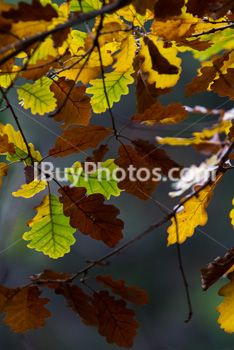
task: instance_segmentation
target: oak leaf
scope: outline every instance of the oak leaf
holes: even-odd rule
[[[108,343],[116,343],[119,347],[131,348],[133,345],[133,339],[137,334],[136,330],[140,325],[134,320],[135,312],[126,308],[126,303],[122,300],[115,300],[115,298],[110,296],[107,291],[101,291],[94,294],[94,299],[93,304],[98,311],[97,316],[98,321],[99,325],[99,333],[103,336],[105,336]]]
[[[109,275],[103,276],[100,275],[96,276],[96,283],[101,283],[106,287],[111,289],[113,293],[118,295],[125,300],[139,306],[148,304],[149,302],[147,292],[146,290],[141,290],[136,286],[125,286],[125,280],[121,280],[113,281],[111,275]]]
[[[155,2],[154,9],[155,18],[158,20],[160,20],[170,18],[174,16],[179,16],[182,14],[181,9],[184,6],[185,0],[159,0]]]
[[[213,81],[216,77],[218,73],[217,69],[219,69],[220,70],[226,60],[227,61],[229,58],[229,52],[225,52],[222,56],[218,56],[216,55],[212,56],[212,61],[204,62],[203,61],[203,66],[200,70],[199,75],[193,79],[191,83],[187,84],[185,95],[188,97],[193,94],[195,93],[199,93],[207,90],[209,86]]]
[[[67,307],[71,308],[71,309],[81,317],[84,324],[88,326],[93,326],[98,327],[97,315],[97,312],[95,308],[92,304],[89,303],[93,301],[93,298],[88,295],[84,293],[82,289],[75,285],[71,285],[63,283],[61,283],[55,290],[56,294],[60,294],[64,297],[67,302]]]
[[[140,154],[129,145],[121,146],[120,145],[118,153],[119,157],[115,160],[115,164],[117,164],[120,168],[124,170],[124,179],[119,182],[118,187],[123,190],[138,197],[139,199],[144,200],[149,200],[150,196],[155,190],[156,185],[160,182],[158,178],[154,178],[153,173],[154,167],[147,162]],[[150,176],[149,178],[145,180],[146,176],[146,171],[149,172]],[[132,173],[128,170],[132,167]],[[145,170],[141,173],[142,169]],[[142,179],[140,178],[142,175]]]
[[[124,73],[131,69],[135,55],[136,47],[134,37],[130,34],[122,41],[121,45],[120,50],[114,57],[117,61],[113,66],[113,67],[117,72]]]
[[[18,8],[14,9],[10,9],[7,13],[5,10],[2,14],[3,17],[13,20],[14,22],[23,21],[35,21],[40,20],[51,21],[52,18],[57,17],[58,17],[58,14],[56,10],[48,3],[44,6],[38,1],[37,0],[33,0],[31,4],[29,4],[25,2],[19,2]]]
[[[48,255],[52,258],[56,259],[65,255],[63,254],[70,252],[70,246],[75,243],[75,239],[72,234],[76,231],[69,225],[69,221],[63,213],[62,205],[60,203],[58,199],[54,194],[49,196],[45,196],[43,200],[39,206],[34,208],[38,213],[34,219],[28,222],[28,226],[32,227],[31,231],[24,233],[23,238],[25,240],[32,240],[27,246],[30,248],[34,248],[38,251],[42,251],[46,255]]]
[[[95,149],[92,154],[92,156],[87,156],[86,158],[86,162],[93,162],[97,164],[98,162],[102,162],[106,154],[108,153],[109,149],[107,145],[108,144],[103,144],[98,147],[100,148]]]
[[[14,155],[15,153],[15,148],[13,143],[9,143],[8,140],[8,135],[6,134],[1,135],[0,133],[0,154],[9,153],[10,155]]]
[[[155,87],[155,84],[148,84],[147,79],[148,75],[146,72],[146,77],[139,71],[138,76],[137,74],[136,89],[136,94],[137,104],[136,106],[138,113],[142,114],[143,113],[148,109],[155,103],[156,103],[158,97],[165,94],[169,93],[173,90],[171,88],[167,88],[163,89]]]
[[[86,197],[86,188],[72,188],[65,186],[62,188],[57,191],[62,195],[59,199],[63,206],[64,215],[70,218],[70,225],[75,228],[79,229],[84,235],[89,235],[94,239],[102,241],[110,247],[116,246],[123,237],[122,232],[124,225],[123,221],[115,217],[119,214],[119,209],[112,205],[104,205],[104,196],[100,194],[93,194]]]
[[[167,229],[168,235],[168,246],[177,242],[182,243],[189,237],[193,235],[195,229],[198,225],[203,226],[207,223],[208,217],[207,213],[205,209],[206,209],[213,195],[213,190],[215,186],[214,184],[212,185],[208,185],[198,193],[192,197],[186,202],[184,204],[181,211],[177,212],[176,215],[178,226],[178,233],[176,227],[176,223],[174,218],[171,219],[172,225]],[[201,186],[194,186],[194,191],[197,191]],[[181,200],[182,203],[186,198],[186,197]],[[178,234],[178,240],[177,237],[177,233]]]
[[[234,90],[233,86],[234,82],[234,68],[229,68],[228,67],[227,72],[228,73],[220,75],[218,79],[217,78],[211,86],[211,89],[221,97],[228,96],[230,100],[233,100],[234,98]]]
[[[92,86],[87,89],[87,93],[93,95],[91,99],[91,103],[94,113],[100,113],[105,112],[107,108],[112,107],[114,102],[118,102],[122,95],[128,95],[129,91],[128,85],[133,83],[134,81],[133,77],[130,75],[134,72],[132,70],[128,70],[128,71],[124,73],[120,73],[116,71],[109,73],[105,73],[105,85],[106,89],[104,89],[103,83],[103,79],[99,79],[91,80],[90,83]],[[108,97],[108,102],[107,100]]]
[[[110,129],[106,129],[102,126],[95,126],[91,123],[90,125],[81,127],[77,127],[75,126],[69,129],[64,131],[62,135],[56,139],[55,146],[48,153],[55,158],[60,157],[64,157],[71,154],[75,153],[79,153],[84,151],[89,148],[96,148],[100,142],[104,140],[108,136],[111,134],[112,130]]]
[[[118,187],[118,181],[115,176],[119,167],[114,163],[114,159],[110,159],[98,165],[100,165],[96,170],[94,166],[94,172],[89,174],[85,174],[85,170],[82,166],[80,162],[76,162],[71,168],[66,168],[66,176],[71,183],[76,187],[85,187],[88,195],[96,193],[99,193],[103,195],[109,200],[111,195],[115,196],[119,196],[121,191]]]
[[[21,85],[19,89],[17,91],[20,102],[21,105],[26,109],[30,108],[32,114],[37,114],[43,115],[46,113],[52,112],[56,107],[56,99],[54,98],[54,94],[50,91],[49,87],[45,85],[40,85],[36,83],[35,84],[31,84],[27,83],[28,84]]]
[[[57,101],[58,112],[55,112],[54,117],[55,121],[58,122],[65,121],[65,123],[61,125],[61,129],[66,129],[68,126],[76,124],[77,125],[87,125],[91,116],[91,110],[90,97],[85,94],[86,86],[74,86],[75,82],[71,80],[66,81],[64,77],[58,80],[54,80],[49,89],[54,93],[54,96]]]
[[[180,58],[176,57],[177,53],[178,52],[176,48],[172,47],[165,48],[163,41],[157,41],[155,36],[152,35],[141,39],[141,48],[139,54],[140,59],[142,60],[141,69],[143,73],[148,73],[147,83],[151,84],[155,84],[155,88],[160,88],[162,89],[174,86],[178,81],[181,70],[180,66],[181,62]]]
[[[202,290],[205,291],[209,288],[221,277],[226,273],[228,273],[228,270],[233,266],[234,262],[234,247],[227,252],[223,258],[219,256],[213,262],[209,263],[208,264],[206,268],[202,268],[201,271]]]
[[[141,124],[145,124],[148,126],[158,125],[163,124],[161,125],[175,124],[180,122],[187,118],[188,114],[188,113],[182,105],[183,104],[179,103],[175,104],[173,101],[170,105],[166,106],[162,106],[160,102],[157,102],[149,107],[144,113],[140,114],[136,114],[132,116],[131,121],[132,122],[140,122]]]
[[[2,304],[2,298],[6,298],[4,304],[1,311],[8,313],[3,321],[6,324],[11,326],[11,330],[21,333],[31,329],[35,329],[45,326],[45,318],[49,318],[51,315],[50,311],[43,306],[49,302],[49,298],[39,298],[42,292],[38,288],[37,286],[27,286],[20,289],[11,289],[5,288],[1,285],[0,294],[0,299]]]
[[[143,159],[151,166],[155,168],[160,168],[160,173],[165,174],[163,175],[168,176],[169,171],[174,168],[174,173],[173,171],[174,176],[177,176],[179,172],[183,167],[170,158],[163,149],[159,148],[145,140],[139,140],[141,139],[132,141],[132,143],[139,156]]]
[[[33,180],[35,181],[31,181],[29,184],[25,184],[20,187],[22,188],[17,191],[18,192],[14,192],[11,194],[15,197],[31,198],[32,197],[36,194],[42,191],[46,188],[47,184],[47,182],[40,180]]]
[[[231,272],[228,276],[230,282],[222,287],[220,289],[218,293],[220,296],[224,296],[225,300],[217,307],[217,312],[221,313],[217,321],[220,325],[220,328],[222,328],[228,333],[233,333],[234,331],[234,299],[233,295],[234,287],[234,272]]]

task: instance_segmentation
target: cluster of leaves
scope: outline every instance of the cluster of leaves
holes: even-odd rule
[[[184,167],[170,158],[159,146],[140,139],[130,139],[124,136],[123,130],[131,124],[147,127],[178,124],[186,119],[190,112],[218,114],[219,118],[210,128],[196,132],[189,138],[156,137],[159,144],[193,146],[199,152],[209,157],[200,167],[191,166],[199,172],[199,182],[178,181],[176,190],[170,195],[178,196],[190,189],[190,193],[162,220],[128,242],[73,275],[48,271],[32,276],[29,285],[12,289],[0,285],[0,311],[8,313],[3,323],[10,324],[13,331],[21,332],[46,325],[44,319],[50,316],[50,312],[43,306],[50,300],[39,298],[41,292],[38,287],[47,287],[64,296],[68,306],[78,314],[86,325],[97,327],[100,334],[106,337],[107,342],[128,348],[132,346],[138,324],[134,319],[134,311],[126,308],[126,300],[140,306],[148,302],[146,292],[134,287],[126,287],[123,280],[113,281],[111,276],[96,276],[96,282],[101,283],[122,298],[118,301],[106,291],[95,291],[87,281],[90,277],[85,276],[92,267],[118,253],[167,221],[172,221],[168,231],[168,245],[182,243],[194,234],[195,227],[205,225],[208,219],[206,211],[215,189],[232,165],[234,142],[233,111],[207,110],[203,108],[190,108],[174,102],[164,107],[157,98],[170,92],[179,80],[181,71],[181,60],[178,56],[179,52],[192,51],[195,57],[201,59],[201,66],[196,77],[187,86],[186,95],[212,90],[220,96],[234,97],[234,48],[233,44],[234,24],[233,3],[226,0],[213,0],[200,2],[193,0],[126,1],[72,0],[59,6],[49,0],[34,0],[31,4],[20,2],[17,6],[0,2],[0,88],[3,104],[2,111],[9,109],[18,128],[17,132],[11,124],[0,124],[0,155],[6,155],[6,162],[0,163],[0,185],[12,164],[25,162],[26,183],[12,195],[17,197],[29,198],[48,188],[48,193],[36,208],[37,215],[28,222],[29,232],[24,233],[23,238],[31,242],[27,245],[55,259],[64,256],[75,242],[74,233],[77,229],[83,234],[102,242],[111,248],[116,247],[123,236],[124,222],[118,218],[119,209],[103,202],[111,196],[119,196],[122,190],[146,202],[160,183],[151,176],[147,181],[142,180],[132,181],[130,176],[120,181],[112,177],[109,181],[100,170],[107,167],[112,175],[120,168],[127,170],[131,165],[137,170],[145,167],[152,174],[154,168],[160,168],[163,175],[167,177],[171,169]],[[10,89],[16,89],[21,106],[33,114],[50,115],[62,128],[62,134],[56,139],[54,147],[43,158],[28,140],[8,96]],[[33,178],[34,162],[41,164],[45,158],[57,158],[85,152],[89,147],[95,150],[86,159],[102,165],[85,180],[86,175],[82,164],[79,160],[67,170],[67,179],[73,184],[77,170],[79,175],[75,186],[63,186],[55,179],[60,197],[50,193],[49,174],[42,172],[41,177]],[[129,85],[135,83],[137,112],[121,130],[116,129],[115,119],[111,107],[129,92]],[[234,322],[233,317],[234,273],[229,274],[230,283],[218,292],[227,298],[217,309],[221,314],[218,321],[226,332],[234,332]],[[232,248],[224,258],[219,258],[202,270],[202,285],[205,290],[231,269],[234,262]],[[108,109],[110,116],[110,128],[89,124],[92,113],[104,113]],[[119,146],[117,159],[104,159],[109,150],[107,144],[113,136]],[[82,288],[71,283],[77,276],[82,276],[81,283],[92,291],[92,296],[85,293]],[[88,24],[86,33],[74,27],[91,19],[95,19],[92,29]],[[205,177],[205,170],[215,170],[217,178]],[[234,228],[234,208],[229,215]]]

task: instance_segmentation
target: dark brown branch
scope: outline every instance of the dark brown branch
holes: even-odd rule
[[[207,31],[204,31],[200,33],[197,33],[190,36],[195,38],[203,35],[212,34],[218,31],[227,29],[228,28],[234,27],[234,23],[232,23],[228,24],[228,25],[216,28],[213,28]]]

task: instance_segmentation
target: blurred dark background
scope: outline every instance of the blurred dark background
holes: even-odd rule
[[[206,292],[201,291],[200,269],[219,255],[223,256],[233,245],[233,229],[230,223],[229,213],[232,208],[233,190],[232,172],[228,172],[216,190],[207,211],[209,218],[207,225],[196,229],[194,235],[181,245],[183,263],[188,281],[194,316],[189,323],[184,323],[188,313],[185,291],[179,268],[176,245],[167,248],[167,224],[154,231],[132,247],[124,252],[108,266],[95,268],[90,271],[90,276],[112,274],[113,279],[126,279],[128,285],[136,285],[149,291],[150,299],[149,305],[136,308],[136,319],[141,324],[134,342],[133,350],[198,350],[234,350],[234,337],[220,329],[217,323],[218,315],[216,308],[224,299],[217,294],[220,287],[229,281],[223,278]],[[109,252],[110,248],[79,233],[75,233],[76,243],[71,248],[71,252],[58,260],[54,260],[34,250],[27,248],[27,242],[22,239],[22,234],[28,230],[27,221],[35,216],[34,206],[39,205],[46,192],[41,193],[30,199],[16,198],[10,194],[25,183],[22,163],[11,166],[0,190],[0,283],[10,287],[15,287],[28,283],[28,276],[49,269],[56,271],[74,272],[85,266],[85,259],[96,259]],[[46,288],[41,296],[52,298],[47,306],[54,316],[46,320],[46,327],[19,335],[10,331],[10,327],[0,323],[0,349],[31,350],[48,349],[64,350],[83,349],[118,350],[117,346],[108,344],[95,328],[86,327],[75,313],[67,308],[64,299]],[[125,223],[123,242],[136,236],[164,215],[151,199],[144,203],[131,195],[122,192],[119,197],[112,197],[109,202],[121,209],[120,217]],[[179,54],[183,61],[181,78],[171,94],[159,98],[164,106],[172,102],[180,102],[189,106],[201,105],[207,108],[223,108],[227,110],[233,108],[233,103],[210,92],[192,96],[186,100],[184,96],[185,87],[197,73],[196,69],[200,67],[200,63],[194,60],[191,53]],[[29,111],[19,106],[16,94],[13,90],[10,94],[11,100],[28,141],[33,143],[43,156],[47,155],[49,149],[53,147],[56,139],[55,133],[60,136],[63,130],[50,118],[31,115]],[[140,138],[155,142],[155,136],[175,136],[180,130],[187,129],[181,136],[188,137],[219,118],[209,115],[201,119],[202,115],[194,114],[178,125],[159,128],[125,128],[125,135],[132,139]],[[126,124],[136,111],[135,93],[133,84],[128,96],[123,96],[113,109],[118,128]],[[167,153],[178,162],[186,166],[193,164],[199,165],[206,157],[196,153],[192,147],[173,147],[163,146]],[[154,198],[170,210],[178,202],[179,198],[171,199],[168,195],[172,185],[167,182],[157,187]],[[53,159],[53,163],[61,168],[70,166],[76,161],[82,161],[86,158],[81,153],[64,158]],[[111,122],[108,113],[93,116],[91,122],[97,125],[111,126]],[[107,159],[116,157],[119,145],[112,139]],[[11,115],[7,111],[0,116],[0,123],[11,123],[16,127]],[[52,192],[57,194],[57,187],[52,184]],[[91,154],[92,149],[86,153]],[[1,162],[5,157],[0,157]]]

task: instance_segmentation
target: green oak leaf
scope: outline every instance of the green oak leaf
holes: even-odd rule
[[[75,243],[75,239],[73,236],[73,234],[76,230],[70,226],[69,222],[69,218],[63,214],[63,205],[59,201],[58,197],[54,195],[44,196],[42,203],[38,207],[34,208],[38,213],[33,220],[28,221],[28,226],[32,227],[31,231],[24,233],[23,238],[25,240],[32,240],[27,246],[30,248],[34,248],[38,251],[42,251],[45,255],[49,255],[49,257],[56,259],[63,256],[70,251],[70,246]]]
[[[103,87],[103,79],[95,79],[90,81],[91,86],[85,91],[89,94],[93,94],[91,100],[91,104],[95,113],[100,113],[105,112],[108,107],[112,107],[114,102],[118,102],[122,95],[127,95],[129,92],[128,85],[133,83],[135,81],[131,75],[133,72],[133,70],[130,70],[124,73],[120,73],[115,71],[105,74],[105,83],[106,91],[110,105],[108,105],[104,88]]]
[[[108,199],[109,199],[111,195],[115,196],[119,196],[121,191],[118,187],[118,181],[115,176],[119,167],[114,163],[114,159],[110,159],[101,163],[100,167],[95,171],[92,174],[86,175],[82,166],[80,162],[76,162],[71,168],[66,169],[66,176],[71,183],[76,187],[86,187],[88,195],[96,193],[99,193],[103,195]],[[92,169],[90,166],[90,172]]]

